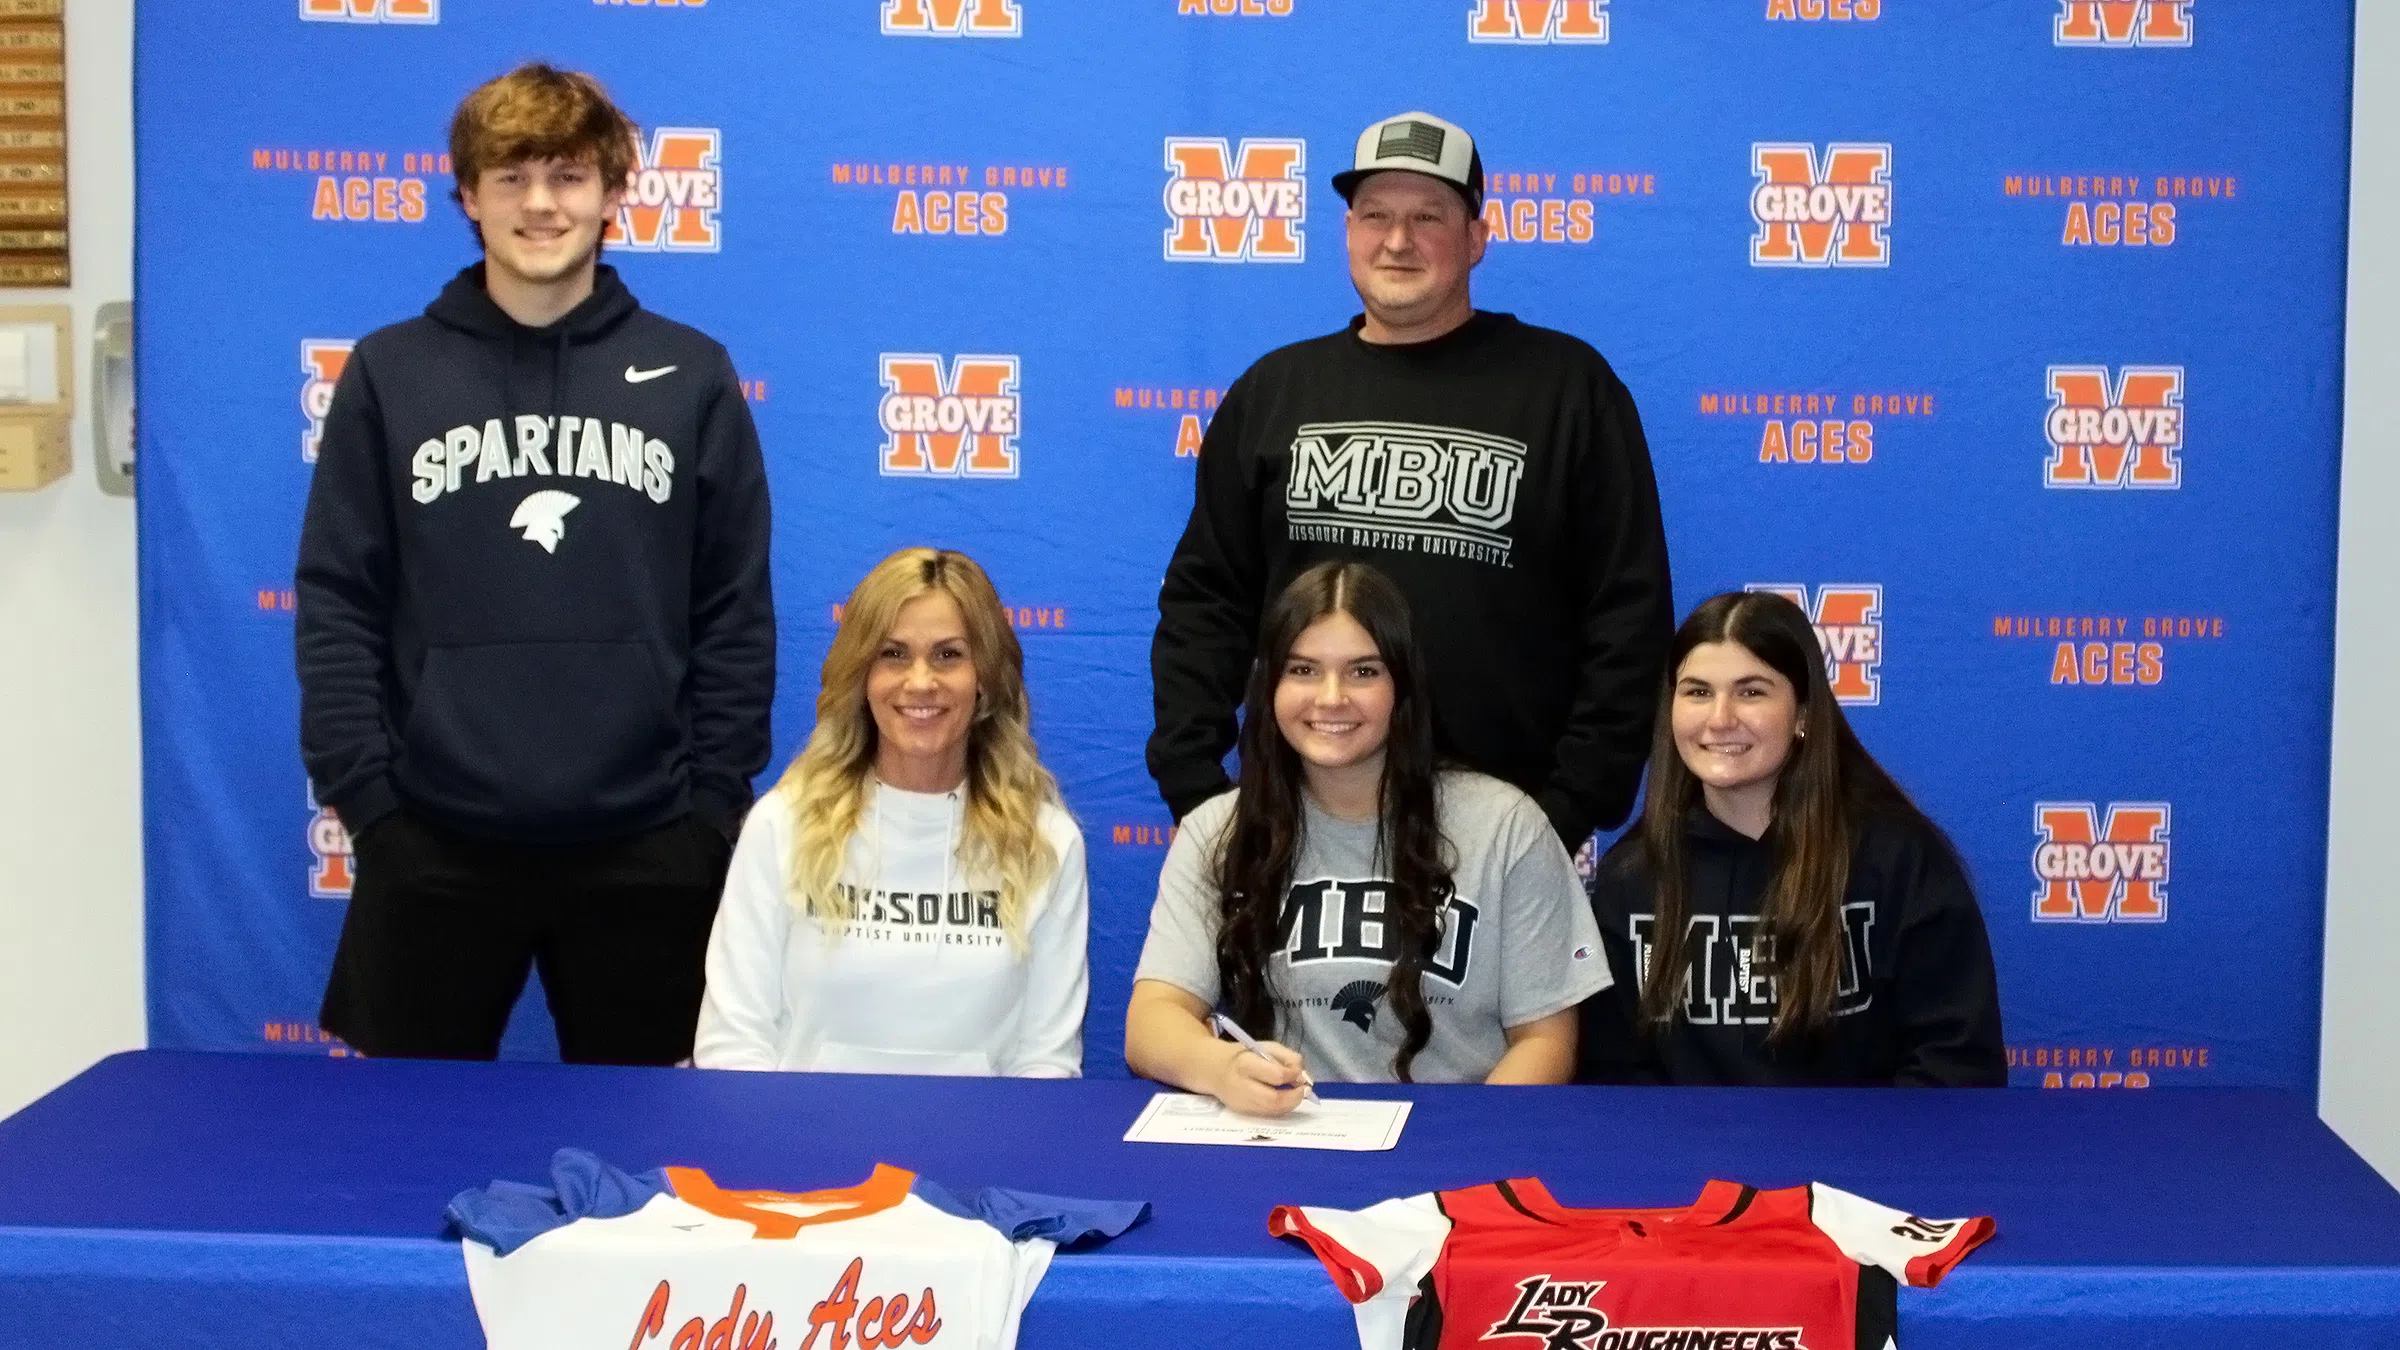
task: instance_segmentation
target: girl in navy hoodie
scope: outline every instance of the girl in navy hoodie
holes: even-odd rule
[[[2002,1085],[2007,1078],[1996,979],[1982,915],[1952,845],[1858,741],[1831,693],[1813,627],[1798,606],[1775,594],[1734,592],[1704,601],[1675,633],[1661,689],[1645,808],[1634,829],[1602,860],[1592,899],[1612,970],[1634,974],[1584,1004],[1579,1073],[1583,1081],[1772,1085]]]

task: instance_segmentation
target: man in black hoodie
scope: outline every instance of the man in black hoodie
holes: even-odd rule
[[[450,134],[458,198],[485,250],[420,316],[359,341],[331,400],[296,569],[302,752],[317,793],[353,836],[358,874],[320,1016],[325,1027],[369,1055],[491,1059],[529,968],[538,967],[568,1061],[671,1064],[690,1055],[705,951],[730,846],[767,758],[774,663],[767,490],[756,433],[726,350],[701,333],[644,311],[597,254],[631,177],[634,127],[589,77],[532,64],[480,87],[458,109]]]
[[[1600,354],[1573,337],[1472,308],[1467,277],[1486,246],[1481,161],[1466,131],[1426,113],[1405,113],[1367,128],[1350,168],[1332,179],[1345,201],[1350,271],[1365,312],[1346,330],[1270,352],[1234,382],[1202,441],[1193,513],[1163,580],[1152,657],[1156,726],[1148,748],[1148,767],[1178,820],[1230,785],[1223,768],[1265,604],[1298,572],[1326,558],[1358,558],[1386,571],[1408,596],[1423,643],[1441,748],[1466,766],[1508,781],[1537,800],[1570,851],[1629,812],[1646,756],[1661,667],[1673,624],[1667,557],[1652,468],[1633,400]]]

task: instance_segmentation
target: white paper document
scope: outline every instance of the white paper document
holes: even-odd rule
[[[1156,1093],[1123,1138],[1128,1142],[1300,1148],[1352,1151],[1391,1150],[1399,1140],[1411,1109],[1411,1102],[1314,1098],[1303,1102],[1288,1115],[1271,1118],[1243,1115],[1202,1094]]]

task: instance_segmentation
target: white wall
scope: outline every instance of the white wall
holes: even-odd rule
[[[106,1054],[144,1041],[134,518],[132,501],[102,496],[91,473],[89,408],[76,421],[73,475],[34,494],[0,493],[0,1114],[7,1114]],[[131,0],[70,0],[68,6],[70,221],[77,326],[75,371],[79,403],[87,403],[92,312],[102,302],[130,297],[132,247]],[[0,303],[58,303],[61,291],[0,291]]]
[[[2385,1175],[2400,1184],[2400,984],[2392,965],[2400,950],[2400,787],[2392,777],[2400,759],[2400,627],[2392,609],[2400,575],[2400,350],[2400,184],[2391,173],[2400,160],[2400,86],[2390,76],[2400,68],[2400,7],[2385,0],[2361,0],[2357,7],[2347,379],[2342,496],[2321,1113],[2338,1132]]]
[[[76,429],[76,472],[37,494],[0,494],[0,1115],[7,1114],[105,1054],[143,1043],[140,824],[133,511],[130,501],[102,497],[91,478],[87,408]],[[2399,5],[2367,0],[2358,6],[2358,71],[2386,73],[2356,82],[2346,443],[2344,469],[2322,1102],[2324,1117],[2388,1176],[2400,1181],[2400,980],[2389,968],[2400,947],[2400,791],[2385,779],[2400,762],[2400,626],[2385,611],[2400,572],[2400,316],[2400,184],[2387,171],[2400,161]],[[69,0],[72,201],[78,386],[86,384],[92,309],[131,294],[131,0]],[[0,303],[57,300],[57,292],[0,292]]]

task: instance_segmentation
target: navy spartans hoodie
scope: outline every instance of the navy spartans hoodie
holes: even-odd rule
[[[599,266],[593,295],[553,324],[536,330],[516,323],[489,299],[479,264],[457,275],[420,317],[378,330],[357,343],[327,412],[298,552],[296,637],[303,757],[318,795],[355,834],[400,807],[465,833],[512,841],[564,843],[624,836],[694,812],[730,834],[750,802],[750,779],[767,764],[775,643],[769,573],[769,502],[758,438],[727,352],[700,332],[644,311],[611,267]]]

